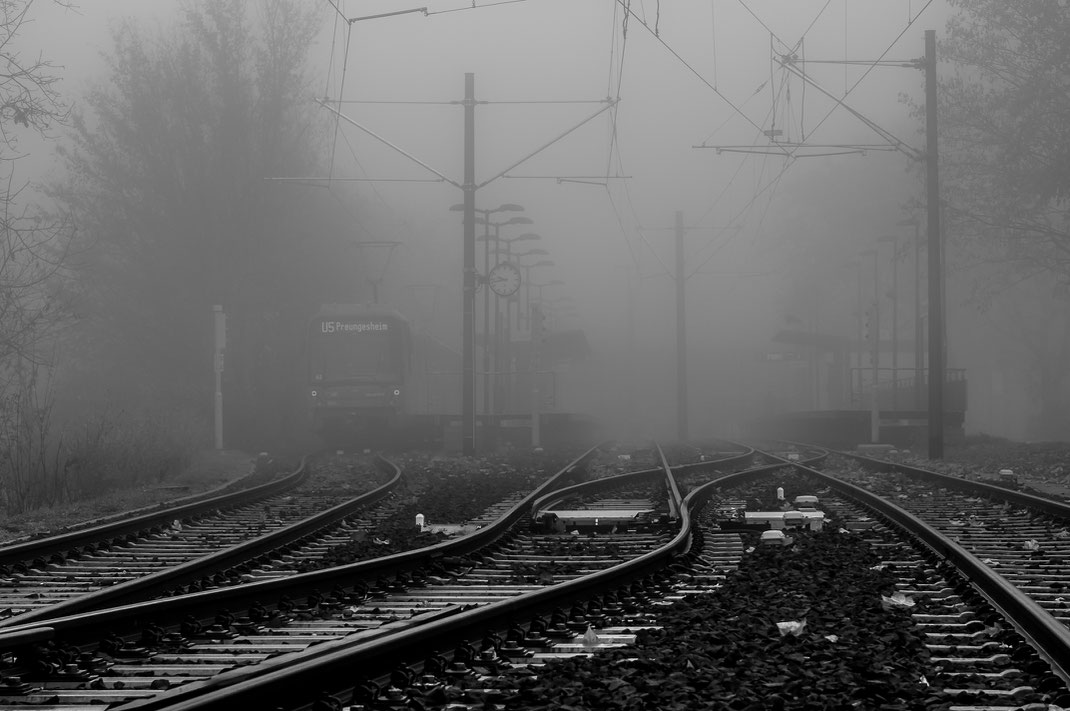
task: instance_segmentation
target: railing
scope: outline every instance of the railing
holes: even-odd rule
[[[877,386],[878,408],[882,410],[910,411],[928,410],[928,370],[923,371],[921,381],[916,380],[917,371],[913,368],[878,368],[877,373]],[[965,369],[947,369],[945,373],[944,390],[944,410],[963,412],[967,409],[967,378]],[[872,404],[870,399],[873,387],[871,368],[851,368],[850,373],[850,405],[855,409],[867,409]]]

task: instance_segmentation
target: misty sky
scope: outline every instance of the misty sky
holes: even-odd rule
[[[489,178],[605,106],[598,101],[619,96],[619,104],[477,193],[478,208],[519,202],[535,224],[503,228],[503,236],[535,231],[556,267],[538,270],[538,280],[562,279],[566,286],[546,288],[545,296],[572,295],[578,309],[559,323],[587,328],[593,343],[608,349],[625,348],[628,279],[633,287],[633,347],[644,352],[673,337],[672,230],[674,211],[683,210],[687,233],[689,322],[696,372],[703,354],[724,344],[719,335],[765,339],[790,315],[850,334],[855,252],[896,229],[902,203],[920,191],[919,175],[902,153],[882,152],[795,160],[694,147],[769,144],[760,131],[777,128],[787,140],[826,144],[881,143],[875,133],[771,62],[771,55],[792,50],[807,60],[913,59],[923,55],[923,30],[943,28],[947,10],[942,2],[829,0],[631,0],[628,20],[622,4],[606,0],[526,0],[472,9],[466,0],[321,1],[324,32],[314,52],[307,100],[325,96],[352,101],[417,103],[343,103],[342,112],[458,182],[462,176],[462,108],[465,72],[475,72],[477,108],[477,182]],[[401,240],[383,284],[387,297],[403,302],[407,283],[443,282],[449,294],[460,287],[460,215],[447,209],[462,198],[460,190],[442,182],[352,183],[345,188],[379,209],[353,228],[357,239]],[[179,2],[170,0],[88,0],[75,12],[40,5],[22,41],[23,51],[39,51],[65,68],[62,89],[75,104],[87,83],[101,79],[109,26],[125,16],[161,27],[174,19]],[[848,103],[907,143],[921,149],[924,137],[900,95],[922,98],[921,71],[814,63],[806,71],[838,97],[853,86]],[[434,175],[344,123],[335,147],[334,178],[427,179]],[[431,12],[353,22],[348,37],[346,19],[423,6]],[[34,148],[37,174],[48,175],[46,148]],[[805,307],[799,303],[804,283],[821,285]]]

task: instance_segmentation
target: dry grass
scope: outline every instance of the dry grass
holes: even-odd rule
[[[73,527],[101,518],[131,515],[138,510],[184,497],[204,493],[240,478],[251,471],[253,456],[243,452],[209,450],[198,454],[190,466],[184,471],[161,484],[126,489],[52,508],[40,509],[10,516],[0,513],[0,544],[28,537],[33,537]]]

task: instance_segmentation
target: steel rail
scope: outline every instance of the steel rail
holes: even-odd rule
[[[870,470],[881,469],[932,480],[950,488],[980,491],[989,496],[1025,507],[1042,511],[1055,516],[1070,519],[1070,504],[998,486],[990,483],[965,479],[904,464],[892,462],[841,451],[832,450],[833,453],[862,463]]]
[[[630,481],[665,476],[665,471],[661,468],[649,468],[580,483],[553,491],[533,501],[531,507],[532,518],[536,517],[538,511],[546,509],[570,496],[581,493],[597,493],[617,487]],[[741,452],[722,458],[671,467],[672,471],[678,474],[687,474],[710,471],[716,471],[719,467],[740,465],[752,461],[754,450],[744,446]]]
[[[601,445],[597,445],[578,457],[520,501],[496,521],[465,536],[422,548],[349,564],[276,579],[135,603],[47,620],[47,626],[53,628],[55,635],[75,644],[91,643],[118,629],[138,628],[150,622],[166,627],[179,624],[187,615],[212,620],[220,608],[242,609],[257,601],[269,602],[285,596],[302,597],[314,589],[331,589],[334,585],[348,586],[360,581],[397,575],[450,556],[464,555],[484,547],[506,534],[512,525],[527,514],[532,498],[543,495],[562,482],[583,474],[588,463],[598,452]],[[30,629],[39,625],[29,624],[9,627],[12,632]]]
[[[1051,665],[1052,671],[1066,681],[1070,681],[1070,630],[1005,578],[991,569],[975,556],[933,527],[892,503],[859,487],[801,463],[782,460],[785,464],[818,478],[839,492],[869,507],[885,519],[914,536],[940,558],[945,560],[963,573],[967,581],[1014,625],[1017,630],[1036,647],[1038,651]],[[996,487],[1000,495],[1016,493]],[[1030,497],[1042,502],[1038,497]]]
[[[667,496],[669,504],[669,517],[674,520],[678,518],[682,515],[681,509],[682,499],[677,483],[663,450],[659,445],[655,443],[655,450],[660,463],[661,470],[665,479],[667,490]]]
[[[295,542],[337,522],[358,510],[381,500],[391,493],[402,480],[402,470],[388,460],[378,456],[374,465],[392,475],[389,481],[373,490],[315,515],[253,539],[154,573],[13,617],[0,622],[0,628],[19,628],[57,618],[88,612],[106,607],[118,607],[166,594],[179,586],[188,584],[275,550],[288,543]]]
[[[489,628],[504,628],[522,616],[529,616],[633,581],[666,567],[691,548],[691,512],[704,504],[717,488],[742,483],[784,467],[778,463],[724,475],[693,490],[684,499],[677,534],[661,548],[597,573],[473,609],[464,610],[445,618],[380,639],[366,642],[325,644],[303,652],[300,659],[282,658],[266,661],[254,667],[225,672],[205,681],[190,683],[160,696],[123,704],[124,711],[205,711],[211,709],[254,708],[264,704],[295,707],[308,702],[313,695],[308,689],[337,688],[339,679],[350,679],[355,668],[365,675],[374,675],[374,670],[388,670],[434,648],[446,648],[462,637],[472,637]],[[618,475],[607,479],[641,479],[641,475],[662,475],[660,468]],[[601,479],[587,483],[600,486],[606,480]]]
[[[184,519],[279,493],[302,483],[309,473],[306,463],[306,458],[302,458],[297,469],[285,477],[253,487],[181,505],[162,508],[127,519],[26,542],[0,547],[0,565],[9,565],[77,549],[103,541],[118,541],[150,529],[169,525],[176,519]]]

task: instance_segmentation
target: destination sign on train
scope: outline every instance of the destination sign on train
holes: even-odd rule
[[[321,332],[326,334],[341,333],[385,332],[389,330],[389,323],[364,321],[358,322],[330,321],[323,321],[321,324]]]

